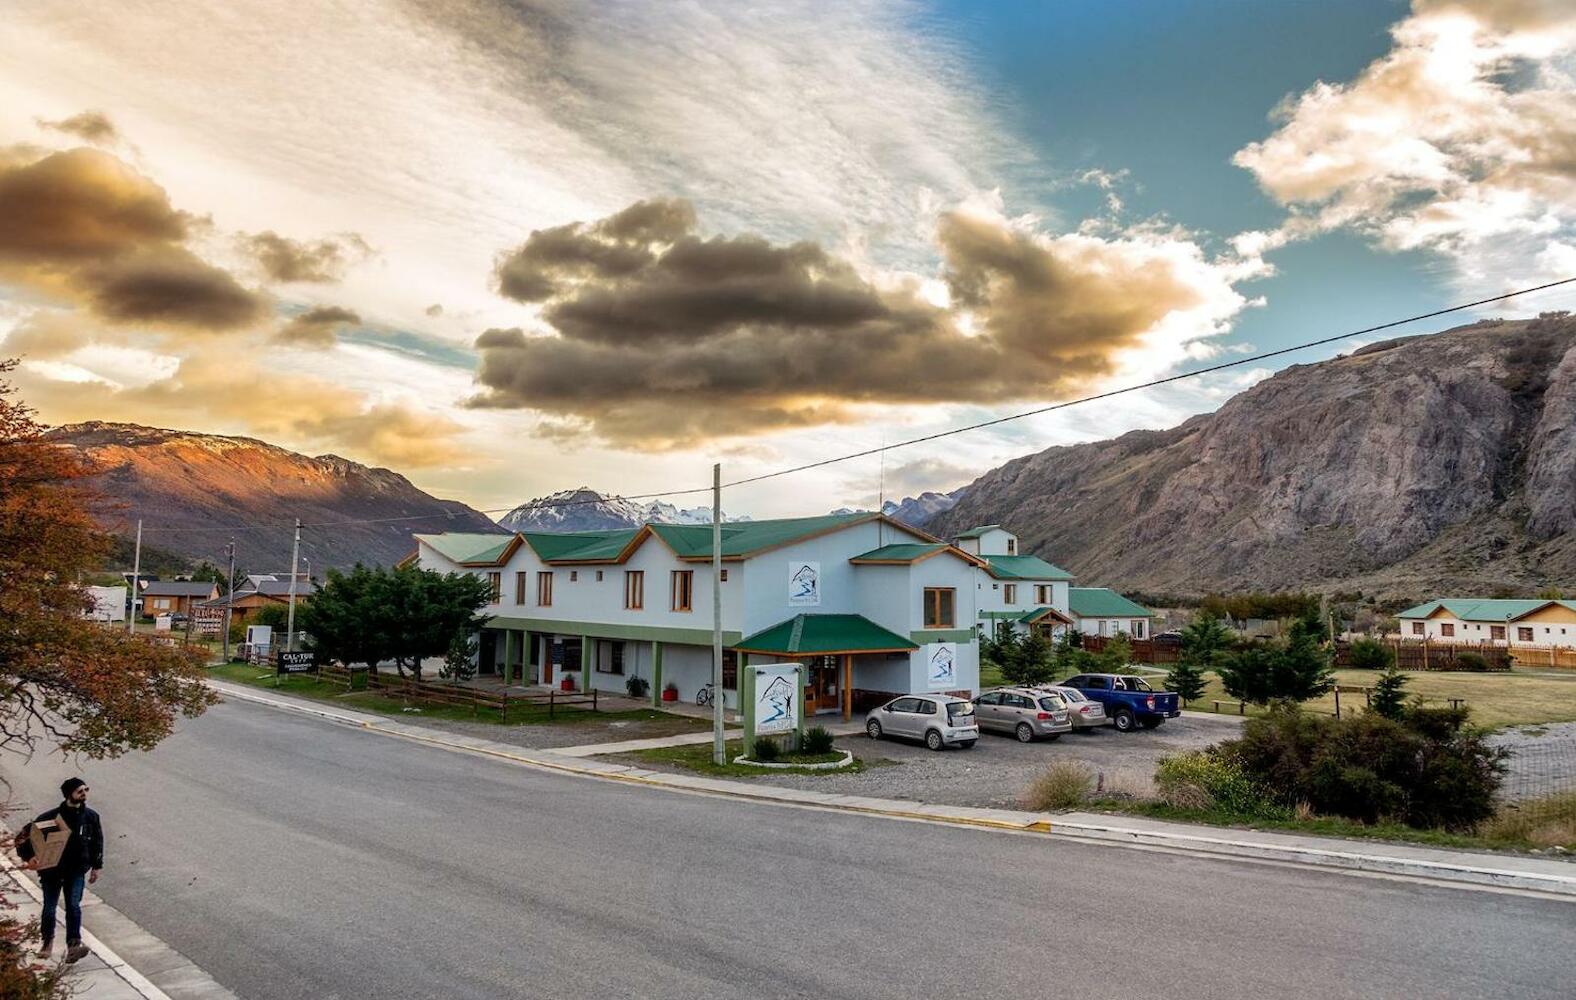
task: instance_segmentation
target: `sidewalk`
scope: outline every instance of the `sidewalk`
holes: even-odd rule
[[[474,753],[544,770],[684,792],[717,795],[750,801],[860,813],[875,816],[1167,849],[1222,858],[1285,862],[1362,872],[1538,892],[1576,902],[1576,864],[1517,855],[1462,851],[1161,822],[1142,818],[1084,813],[1059,814],[930,804],[838,794],[657,771],[549,750],[529,750],[489,740],[456,735],[379,716],[264,693],[211,679],[209,684],[226,697],[309,715],[453,751]]]
[[[234,994],[216,982],[202,970],[89,891],[83,894],[83,943],[89,947],[90,954],[70,966],[67,981],[76,996],[89,1000],[237,1000]],[[24,922],[35,918],[40,913],[42,893],[35,878],[18,871],[11,860],[0,855],[0,882],[20,905],[14,915]],[[58,932],[53,962],[61,963],[65,951],[63,927]],[[64,920],[63,909],[58,918]]]

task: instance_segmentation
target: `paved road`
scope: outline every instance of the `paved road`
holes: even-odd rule
[[[110,835],[104,897],[246,998],[751,997],[1019,997],[1069,993],[1049,949],[1078,958],[1078,997],[1281,998],[1569,997],[1576,966],[1576,907],[1521,897],[719,800],[552,775],[411,744],[257,706],[229,703],[190,723],[152,754],[83,767]],[[20,793],[43,806],[68,767],[52,760],[27,766]]]

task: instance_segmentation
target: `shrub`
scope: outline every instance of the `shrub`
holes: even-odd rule
[[[1482,732],[1465,726],[1466,710],[1409,708],[1399,722],[1372,711],[1340,720],[1303,714],[1293,706],[1283,706],[1245,725],[1242,738],[1221,744],[1218,752],[1287,808],[1305,800],[1319,814],[1342,816],[1370,823],[1385,819],[1423,828],[1467,829],[1494,813],[1493,798],[1503,774],[1506,752],[1488,744]]]
[[[1033,781],[1023,796],[1024,805],[1030,809],[1040,811],[1076,808],[1085,802],[1094,786],[1094,776],[1089,766],[1079,761],[1067,760],[1054,762],[1046,771]]]
[[[1208,686],[1199,663],[1182,660],[1172,666],[1165,678],[1165,686],[1168,690],[1176,692],[1184,702],[1190,702],[1201,697]]]
[[[1320,696],[1333,688],[1335,681],[1330,652],[1319,641],[1317,622],[1304,620],[1294,623],[1287,638],[1249,645],[1234,653],[1222,656],[1218,669],[1225,690],[1234,698],[1260,705],[1279,700],[1303,701]]]
[[[476,633],[466,628],[455,633],[445,654],[444,662],[438,671],[441,678],[457,682],[469,681],[475,677],[477,672],[476,658],[478,645],[478,638]]]
[[[1376,680],[1370,703],[1371,710],[1388,719],[1399,720],[1404,715],[1406,708],[1405,685],[1409,679],[1392,665]]]
[[[1205,810],[1213,808],[1247,818],[1277,818],[1290,814],[1286,807],[1275,802],[1271,795],[1230,757],[1206,751],[1194,751],[1166,757],[1161,760],[1155,774],[1155,784],[1161,801],[1178,808]]]
[[[1457,670],[1471,672],[1487,672],[1490,668],[1489,663],[1484,656],[1475,652],[1465,651],[1457,654],[1455,658],[1455,666]]]
[[[821,726],[814,726],[805,731],[801,745],[801,750],[804,754],[811,755],[826,754],[833,751],[834,737],[828,730]]]
[[[1033,686],[1049,682],[1055,675],[1051,643],[1037,630],[1031,629],[1028,633],[1010,644],[1002,644],[1003,658],[1001,665],[1002,677],[1010,684],[1021,686]]]
[[[773,762],[779,758],[781,751],[776,741],[769,737],[758,737],[752,743],[750,758],[757,762]]]
[[[630,676],[626,681],[626,690],[629,696],[634,699],[640,699],[645,697],[648,693],[650,689],[649,682],[645,678],[637,676]]]
[[[1489,838],[1530,844],[1540,847],[1563,847],[1569,850],[1576,850],[1576,792],[1567,792],[1504,806],[1480,831]]]
[[[1348,662],[1353,669],[1385,670],[1395,664],[1395,652],[1391,647],[1376,639],[1369,637],[1360,637],[1351,641],[1348,647]]]

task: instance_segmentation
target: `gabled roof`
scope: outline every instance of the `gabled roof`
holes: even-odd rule
[[[967,530],[955,536],[955,540],[972,539],[979,538],[985,533],[994,530],[1003,530],[999,524],[992,524],[990,525],[978,526]]]
[[[800,614],[743,639],[734,647],[737,651],[778,655],[904,652],[917,649],[919,644],[880,626],[859,614]]]
[[[477,565],[500,564],[512,553],[520,541],[516,534],[444,532],[431,534],[415,534],[417,541],[426,544],[451,561],[465,565]]]
[[[1425,618],[1442,609],[1459,619],[1486,622],[1503,622],[1515,620],[1551,605],[1561,605],[1576,612],[1576,601],[1541,599],[1438,599],[1399,612],[1399,618]]]
[[[985,555],[980,557],[987,563],[988,570],[994,578],[1006,580],[1072,580],[1072,574],[1033,555]]]
[[[850,562],[857,565],[879,565],[912,564],[942,554],[951,554],[975,566],[984,565],[983,560],[946,543],[935,542],[931,543],[897,543],[885,545],[850,558]]]
[[[577,562],[589,561],[606,562],[616,561],[639,533],[641,529],[622,529],[563,533],[523,532],[524,540],[544,562],[572,561]]]
[[[1152,612],[1112,590],[1105,588],[1075,588],[1069,588],[1069,608],[1074,615],[1084,618],[1121,617],[1154,617]]]
[[[1035,624],[1047,618],[1054,618],[1065,624],[1073,624],[1073,618],[1052,607],[1037,607],[1026,612],[1015,619],[1018,623],[1027,624]]]
[[[217,583],[190,581],[153,581],[145,584],[141,592],[144,596],[169,596],[206,598],[212,596],[217,587]]]

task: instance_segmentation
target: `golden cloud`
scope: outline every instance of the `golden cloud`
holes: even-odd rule
[[[331,348],[337,342],[339,330],[346,326],[360,323],[360,316],[352,310],[334,306],[324,306],[310,309],[294,317],[275,334],[274,341],[283,344],[316,348]]]
[[[243,250],[255,258],[269,279],[280,282],[330,283],[339,281],[352,262],[371,256],[371,248],[362,237],[354,233],[307,242],[289,239],[270,230],[242,238],[240,242]]]
[[[42,128],[67,134],[96,145],[114,145],[122,139],[117,128],[108,115],[100,111],[89,110],[60,120],[52,121],[37,118],[37,124]]]

